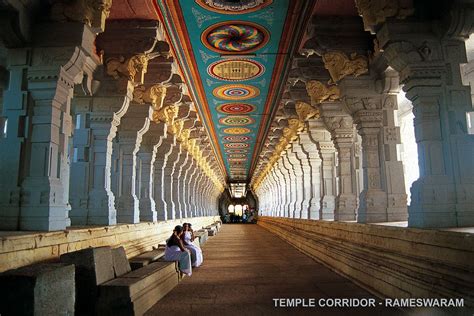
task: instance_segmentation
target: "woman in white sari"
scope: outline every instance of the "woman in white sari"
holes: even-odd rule
[[[182,236],[183,242],[185,247],[191,251],[191,257],[192,267],[198,267],[202,264],[203,260],[202,250],[201,249],[197,240],[195,240],[194,234],[190,223],[184,223],[183,225],[184,229],[184,233]]]
[[[169,239],[167,240],[164,258],[167,261],[178,261],[178,265],[181,272],[189,276],[192,276],[191,257],[190,250],[186,249],[180,237],[183,235],[183,227],[179,225],[174,228],[173,233]]]

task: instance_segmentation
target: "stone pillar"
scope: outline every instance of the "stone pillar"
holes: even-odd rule
[[[353,148],[354,130],[352,118],[347,114],[342,111],[342,105],[338,102],[330,102],[332,103],[322,102],[321,109],[322,116],[327,127],[331,134],[338,156],[338,161],[339,193],[336,199],[335,220],[342,221],[351,221],[356,219],[357,202],[355,178],[354,165],[353,159],[354,155]]]
[[[320,179],[320,160],[317,156],[317,148],[311,143],[308,132],[304,132],[300,134],[298,146],[294,147],[298,158],[301,162],[303,178],[304,197],[302,211],[303,209],[302,218],[315,219],[320,219],[319,213],[320,203],[320,188],[321,184]]]
[[[398,77],[389,69],[387,74],[383,74],[383,80],[376,81],[370,77],[354,79],[344,78],[341,83],[341,91],[344,97],[347,108],[352,114],[362,141],[362,163],[364,179],[363,183],[364,187],[360,195],[360,202],[358,212],[358,222],[364,223],[371,222],[401,221],[406,220],[406,197],[404,193],[404,182],[402,165],[397,159],[396,144],[400,142],[400,129],[395,125],[394,110],[397,104],[395,92],[398,91]],[[387,92],[383,94],[376,90],[375,84]]]
[[[155,164],[157,152],[167,134],[167,124],[160,122],[151,122],[150,126],[147,132],[143,135],[143,139],[139,150],[136,157],[140,160],[139,169],[137,165],[137,171],[140,179],[137,190],[138,194],[140,213],[140,221],[144,221],[157,222],[157,214],[155,198]]]
[[[20,136],[26,138],[25,154],[23,160],[27,166],[21,186],[20,218],[17,222],[20,230],[61,230],[70,225],[69,212],[69,176],[70,168],[69,139],[71,135],[71,124],[70,103],[75,83],[81,82],[84,74],[91,76],[93,70],[99,62],[93,46],[95,35],[90,28],[80,23],[69,23],[67,24],[37,24],[34,31],[31,55],[31,63],[26,75],[31,114],[30,121],[29,134]],[[24,103],[21,101],[16,105],[21,114]],[[13,129],[18,122],[12,116],[11,124]],[[18,149],[19,142],[14,140],[13,150]],[[11,131],[12,138],[19,134],[15,131]],[[21,53],[14,62],[21,62]],[[61,38],[65,39],[61,46]],[[26,131],[19,128],[20,133]],[[11,200],[16,200],[14,194]],[[63,31],[67,28],[67,34]]]
[[[286,206],[287,208],[287,217],[292,218],[294,217],[296,201],[297,197],[296,192],[296,183],[292,166],[289,162],[288,157],[287,151],[283,151],[282,162],[283,171],[285,175],[286,183],[286,189],[288,192],[288,198]]]
[[[196,191],[195,190],[196,178],[198,177],[200,168],[197,164],[197,160],[193,159],[194,163],[193,167],[192,172],[190,175],[187,187],[186,193],[186,197],[188,208],[188,216],[191,217],[195,217],[196,208],[195,203],[193,199]]]
[[[20,158],[25,149],[25,140],[26,126],[22,127],[22,124],[27,121],[28,111],[28,106],[27,91],[23,84],[27,79],[28,57],[29,51],[26,49],[9,49],[7,59],[7,66],[9,73],[8,87],[3,93],[3,108],[2,115],[3,123],[7,125],[6,130],[6,134],[3,134],[4,125],[2,123],[2,134],[3,138],[0,142],[0,173],[2,178],[0,182],[0,230],[16,230],[21,229],[19,224],[20,220],[20,215],[21,179],[19,175],[24,167]]]
[[[184,176],[182,179],[182,191],[181,189],[182,194],[180,198],[182,201],[182,203],[184,211],[184,217],[192,217],[192,215],[190,211],[190,206],[188,202],[188,196],[190,188],[189,183],[191,181],[189,181],[194,171],[195,167],[195,161],[190,155],[189,157],[189,162],[186,169],[185,168]]]
[[[301,218],[306,219],[320,219],[317,213],[311,213],[311,203],[313,198],[312,185],[312,173],[311,166],[309,160],[308,154],[303,150],[301,143],[304,142],[303,137],[306,141],[309,137],[306,131],[301,133],[298,141],[292,144],[292,150],[298,160],[300,169],[301,187],[301,194],[302,198],[301,207]],[[314,179],[318,182],[314,184],[318,192],[320,183],[319,179]],[[319,205],[315,205],[316,207]],[[319,174],[319,168],[318,171]],[[319,201],[319,195],[318,198]]]
[[[182,195],[182,191],[184,190],[183,185],[184,181],[183,180],[186,168],[190,164],[191,156],[186,149],[182,155],[181,163],[179,164],[179,168],[177,173],[175,173],[176,176],[174,180],[176,184],[176,188],[175,192],[177,208],[178,218],[186,218],[185,206],[183,202]]]
[[[118,162],[117,184],[117,191],[114,192],[116,197],[117,221],[120,223],[138,223],[140,219],[139,212],[139,201],[136,195],[136,155],[140,147],[144,135],[147,131],[150,125],[150,121],[152,110],[150,106],[146,104],[134,104],[129,107],[127,112],[123,117],[120,125],[118,129],[118,133],[117,142],[118,140],[117,153],[120,158]]]
[[[334,169],[335,167],[335,148],[331,140],[331,136],[324,124],[321,120],[310,120],[308,124],[309,128],[309,142],[305,142],[304,148],[308,153],[310,157],[310,162],[314,169],[318,169],[317,174],[313,176],[322,179],[320,197],[318,201],[319,211],[319,219],[328,220],[334,220],[334,216],[336,204],[336,182]],[[312,170],[313,174],[316,170]],[[320,169],[321,174],[318,173]]]
[[[164,183],[165,179],[163,170],[166,163],[166,156],[172,149],[173,142],[174,137],[168,133],[167,133],[165,138],[163,138],[161,145],[157,148],[156,153],[156,157],[154,163],[154,181],[154,197],[156,205],[158,220],[168,220],[168,214],[166,211],[166,203],[164,193]]]
[[[412,197],[409,213],[409,227],[429,227],[470,226],[474,225],[474,211],[472,207],[474,201],[474,139],[467,131],[466,112],[472,111],[471,97],[468,87],[462,85],[459,64],[466,62],[464,41],[455,39],[455,31],[464,29],[458,25],[459,21],[453,21],[456,25],[449,29],[446,37],[442,39],[434,34],[430,23],[416,22],[396,23],[388,20],[382,27],[377,36],[385,58],[392,67],[400,73],[400,78],[407,97],[413,103],[415,119],[415,134],[418,146],[420,174],[420,178],[414,182],[411,189]],[[472,23],[468,22],[469,31],[465,35],[472,31]],[[470,13],[473,9],[466,8]]]
[[[294,205],[294,213],[293,218],[302,218],[302,214],[303,200],[305,199],[304,194],[304,185],[303,172],[301,167],[301,163],[294,151],[294,147],[298,146],[297,139],[287,151],[287,157],[289,162],[291,166],[293,181],[294,189],[296,197]]]
[[[291,193],[290,194],[289,189],[287,186],[286,174],[282,171],[283,169],[282,164],[283,164],[281,156],[275,166],[276,168],[278,180],[278,184],[279,190],[281,197],[281,202],[279,206],[279,209],[280,217],[288,217],[288,206],[290,201]]]

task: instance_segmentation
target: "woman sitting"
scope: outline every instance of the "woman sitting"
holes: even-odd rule
[[[167,261],[178,261],[178,265],[181,272],[189,276],[193,275],[192,274],[191,259],[190,250],[186,249],[180,237],[183,235],[183,227],[179,225],[174,228],[173,233],[169,239],[167,240],[164,258]]]
[[[184,223],[183,225],[184,229],[184,233],[182,236],[183,242],[185,247],[191,251],[191,257],[192,267],[198,267],[202,264],[203,260],[202,250],[201,249],[198,242],[196,241],[195,240],[194,234],[190,223]]]

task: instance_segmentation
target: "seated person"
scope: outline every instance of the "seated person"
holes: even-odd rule
[[[178,261],[178,265],[181,272],[189,276],[192,276],[191,257],[190,250],[186,249],[180,237],[183,235],[183,226],[178,225],[174,228],[172,236],[167,240],[166,245],[165,251],[164,260],[169,261]]]
[[[190,223],[184,223],[183,225],[184,229],[184,233],[181,238],[182,238],[184,246],[191,251],[191,259],[192,267],[198,267],[202,264],[203,260],[202,250],[201,249],[198,243],[199,242],[194,242],[195,240],[194,234]]]

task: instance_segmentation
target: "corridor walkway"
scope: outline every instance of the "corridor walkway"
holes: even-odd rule
[[[347,315],[381,315],[380,308],[365,309],[309,308],[275,308],[272,298],[327,298],[346,297],[351,298],[374,297],[366,291],[303,254],[275,235],[256,225],[228,224],[223,226],[218,235],[210,238],[203,248],[204,254],[204,265],[193,271],[193,275],[182,282],[150,310],[146,315],[206,314],[211,315],[273,315],[278,314]],[[384,315],[398,315],[395,310],[385,310]]]

